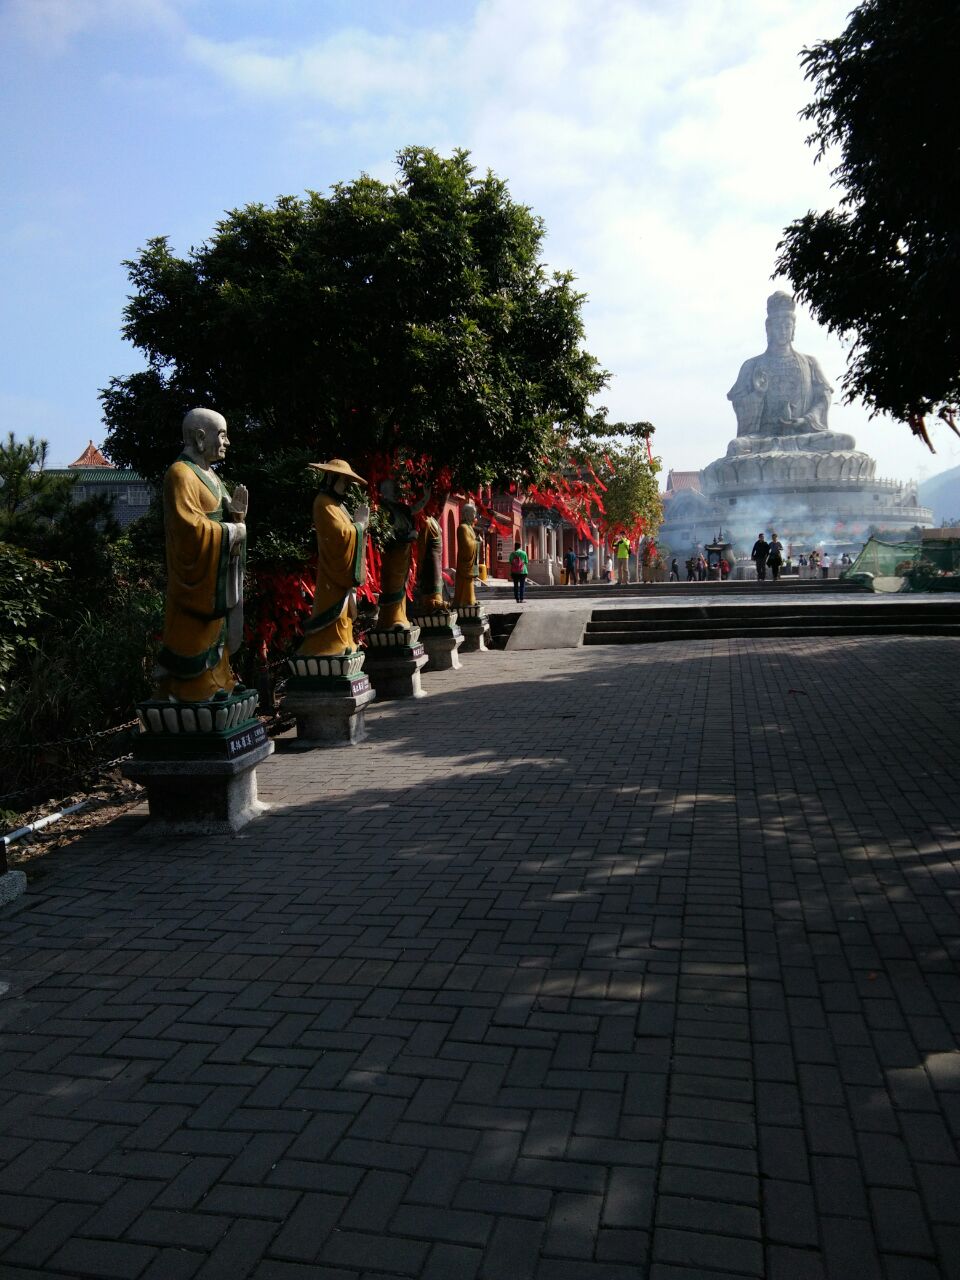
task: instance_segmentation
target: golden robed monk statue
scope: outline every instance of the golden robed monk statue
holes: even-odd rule
[[[419,535],[418,547],[417,614],[450,613],[443,596],[442,553],[442,535],[439,521],[433,516],[426,516]]]
[[[454,600],[454,606],[476,606],[475,582],[479,575],[479,563],[481,548],[481,542],[473,528],[477,515],[477,507],[472,503],[465,503],[461,510],[461,521],[457,530],[457,553]]]
[[[366,577],[365,551],[369,509],[366,505],[359,506],[351,517],[342,499],[351,482],[367,484],[343,459],[334,458],[327,462],[308,464],[322,474],[322,484],[313,504],[313,519],[317,541],[317,572],[313,607],[298,654],[305,657],[343,656],[357,651],[353,633],[353,620],[356,616],[356,589],[364,584]]]
[[[396,482],[390,477],[380,484],[380,507],[386,516],[387,530],[381,556],[381,587],[377,631],[410,627],[406,611],[406,593],[412,558],[412,548],[417,539],[415,518],[429,501],[430,491],[428,486],[419,502],[411,506],[401,500]]]
[[[167,576],[163,639],[156,671],[158,682],[154,697],[195,702],[205,701],[232,691],[236,684],[229,658],[241,645],[243,628],[243,592],[248,494],[244,486],[238,484],[230,494],[211,467],[224,459],[229,442],[225,417],[209,408],[191,409],[182,420],[183,450],[164,476],[163,499]]]

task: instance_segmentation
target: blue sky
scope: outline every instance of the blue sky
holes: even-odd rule
[[[0,0],[0,126],[4,196],[0,209],[0,430],[48,437],[54,461],[65,464],[102,433],[97,390],[142,362],[118,334],[128,284],[122,263],[152,236],[164,234],[181,253],[208,237],[225,209],[350,179],[363,170],[389,180],[401,146],[468,147],[480,168],[492,167],[546,222],[549,265],[573,270],[587,293],[588,347],[615,376],[603,399],[616,417],[651,419],[665,467],[696,468],[723,453],[736,425],[725,396],[743,359],[764,348],[763,322],[776,241],[789,219],[833,201],[826,167],[814,165],[796,114],[810,94],[799,72],[798,49],[843,29],[849,0],[236,0]],[[891,478],[931,474],[960,462],[960,445],[943,429],[933,458],[898,424],[870,422],[861,407],[836,405],[830,425],[851,432]],[[836,387],[843,367],[842,347],[801,313],[796,345],[818,357]]]

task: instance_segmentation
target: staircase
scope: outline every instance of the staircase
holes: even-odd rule
[[[755,578],[738,580],[639,584],[632,583],[625,587],[595,582],[573,587],[543,585],[528,581],[527,592],[530,599],[540,601],[556,599],[589,601],[595,599],[613,602],[625,597],[685,599],[709,596],[713,598],[775,596],[801,597],[827,595],[873,594],[869,588],[861,584],[838,579],[804,580],[792,576],[780,579],[775,585],[771,580],[761,584]]]
[[[875,596],[868,602],[827,600],[812,602],[772,601],[754,605],[732,603],[594,610],[583,637],[583,644],[636,644],[683,640],[759,637],[774,639],[784,637],[902,634],[923,636],[951,635],[960,637],[960,600],[911,602],[907,599],[877,601]]]
[[[521,616],[519,612],[509,613],[491,612],[487,616],[490,627],[492,647],[499,650],[505,650],[508,640]]]

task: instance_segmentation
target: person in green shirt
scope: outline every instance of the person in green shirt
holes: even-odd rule
[[[523,604],[526,579],[528,572],[528,555],[522,548],[521,543],[517,538],[509,563],[514,592],[515,601]]]
[[[630,545],[629,541],[623,534],[614,543],[614,551],[617,562],[618,574],[618,585],[627,585],[629,576],[629,565]]]

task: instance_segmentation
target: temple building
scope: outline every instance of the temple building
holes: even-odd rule
[[[76,503],[101,494],[112,499],[114,516],[122,529],[145,514],[156,490],[135,471],[118,468],[108,460],[91,440],[79,457],[66,468],[50,469],[49,475],[76,477],[72,492]]]
[[[832,390],[815,358],[794,350],[795,302],[791,295],[778,291],[767,300],[767,350],[744,362],[729,395],[739,428],[725,455],[698,472],[671,472],[668,477],[661,541],[673,554],[687,557],[724,528],[742,553],[751,546],[759,530],[777,532],[788,551],[795,555],[820,546],[831,552],[858,551],[872,530],[900,533],[932,525],[932,513],[919,504],[916,483],[877,478],[875,460],[856,448],[852,435],[830,431],[828,422]]]

